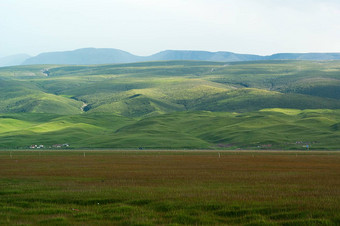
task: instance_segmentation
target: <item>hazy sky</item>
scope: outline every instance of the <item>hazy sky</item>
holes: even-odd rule
[[[264,55],[280,52],[340,52],[340,0],[0,0],[0,56],[22,53],[33,55],[43,52],[70,50],[87,47],[108,48],[118,48],[139,55],[148,55],[167,49],[219,51],[230,51],[240,53],[251,53]]]

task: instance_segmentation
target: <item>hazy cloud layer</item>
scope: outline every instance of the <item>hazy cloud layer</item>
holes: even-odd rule
[[[166,49],[189,49],[213,51],[231,51],[241,53],[268,54],[280,52],[340,52],[340,1],[335,0],[188,0],[49,0],[0,0],[0,56],[20,53],[37,54],[41,52],[65,50],[87,47],[94,47],[117,48],[141,55],[147,55]]]

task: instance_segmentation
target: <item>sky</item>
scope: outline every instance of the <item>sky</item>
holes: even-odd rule
[[[0,56],[6,56],[21,53],[25,53],[33,56],[43,52],[72,50],[85,47],[106,48],[114,48],[124,50],[134,54],[144,56],[168,49],[181,50],[227,51],[239,53],[247,53],[263,55],[286,52],[340,52],[340,0],[28,0],[0,0]]]

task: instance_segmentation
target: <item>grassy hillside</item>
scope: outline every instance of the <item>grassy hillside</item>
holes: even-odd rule
[[[118,142],[123,142],[124,146],[128,146],[128,141],[125,144],[124,137],[134,136],[134,141],[138,140],[141,146],[166,147],[180,147],[197,148],[201,147],[264,148],[302,148],[302,146],[308,144],[316,148],[337,148],[340,140],[340,135],[338,127],[340,119],[340,111],[322,110],[307,110],[303,111],[295,110],[293,115],[292,111],[284,109],[268,109],[268,110],[246,113],[223,113],[201,112],[182,112],[144,119],[134,124],[121,128],[117,134],[122,138]],[[149,137],[153,137],[151,143],[147,143]]]
[[[34,84],[27,82],[18,81],[14,80],[4,80],[0,78],[0,112],[6,113],[27,112],[46,113],[69,114],[73,114],[80,113],[82,104],[81,102],[60,96],[58,96],[40,91]]]
[[[58,66],[54,65],[10,67],[0,69],[0,75],[3,79],[12,80],[45,94],[51,95],[49,99],[55,97],[64,104],[71,105],[68,109],[58,111],[62,113],[78,112],[74,109],[75,100],[81,106],[84,101],[87,105],[84,111],[101,112],[109,112],[131,117],[144,117],[185,110],[232,111],[244,112],[258,110],[265,108],[328,109],[338,109],[340,105],[340,96],[339,61],[310,62],[302,61],[263,61],[243,63],[223,63],[188,61],[170,61],[168,62],[152,62],[128,64],[85,66]],[[7,104],[7,110],[0,110],[4,112],[19,112],[15,106]],[[47,108],[37,107],[41,113]],[[52,101],[49,105],[57,105]],[[35,112],[32,110],[23,110],[29,112]]]
[[[2,148],[23,148],[33,144],[43,144],[47,146],[66,143],[70,144],[72,148],[90,147],[106,148],[110,147],[121,148],[208,148],[240,148],[263,149],[273,148],[288,149],[304,149],[307,144],[316,149],[334,149],[339,148],[340,138],[340,110],[307,110],[285,109],[267,109],[259,111],[245,113],[209,112],[205,111],[195,112],[176,112],[137,120],[107,113],[87,113],[79,115],[62,116],[53,114],[0,114],[0,136]]]
[[[36,143],[50,145],[58,143],[71,143],[73,147],[117,147],[214,148],[218,147],[229,148],[302,148],[303,145],[310,144],[317,148],[339,148],[338,136],[340,100],[340,61],[267,61],[226,63],[189,61],[165,61],[127,64],[80,66],[42,65],[0,68],[0,113],[7,117],[1,124],[1,147],[23,147]],[[40,119],[32,124],[30,117],[37,118],[36,114],[23,114],[19,120],[19,114],[12,113],[40,113]],[[295,114],[287,114],[287,111],[266,111],[266,109],[294,109]],[[308,114],[317,114],[316,118]]]
[[[74,147],[91,147],[93,142],[99,142],[103,139],[108,140],[112,139],[113,132],[119,128],[135,121],[134,120],[120,116],[109,114],[98,113],[62,116],[63,115],[49,114],[23,113],[19,114],[4,114],[0,115],[0,126],[1,148],[14,147],[27,147],[33,144],[43,144],[49,146],[56,144],[70,143]]]

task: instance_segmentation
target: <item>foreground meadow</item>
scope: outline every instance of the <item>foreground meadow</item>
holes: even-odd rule
[[[243,225],[247,224],[258,225],[266,224],[281,225],[340,225],[340,152],[267,152],[230,151],[226,152],[206,151],[104,151],[100,150],[72,151],[64,151],[0,151],[0,225],[28,225],[32,224],[61,225],[69,224],[76,225],[162,225],[166,224],[201,225]]]

